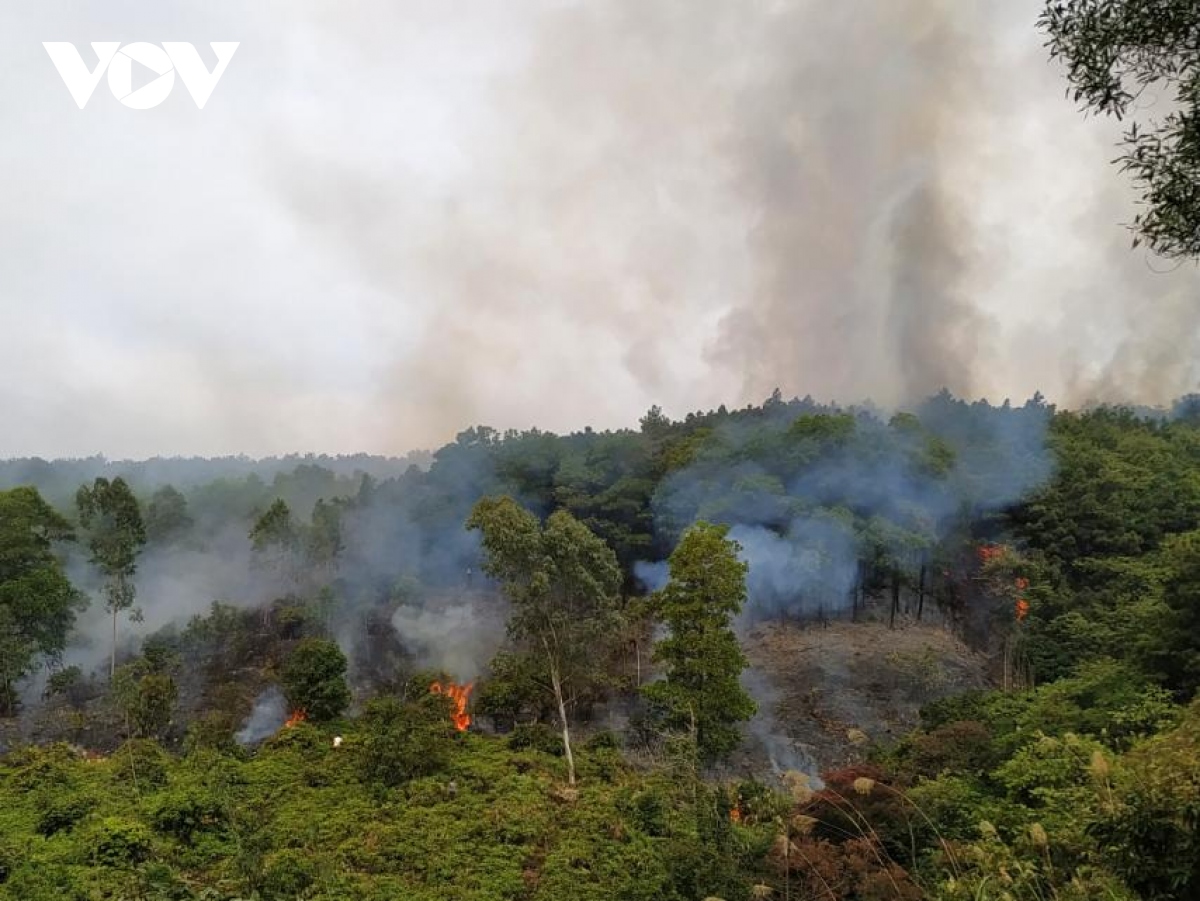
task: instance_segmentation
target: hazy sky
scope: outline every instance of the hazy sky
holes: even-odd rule
[[[653,402],[671,412],[761,400],[773,388],[835,400],[899,403],[942,386],[973,396],[1025,398],[1036,389],[1065,404],[1097,399],[1159,403],[1197,387],[1198,281],[1195,266],[1172,267],[1127,248],[1131,197],[1114,168],[1116,126],[1076,112],[1034,26],[1039,0],[523,0],[167,3],[162,0],[10,3],[0,9],[0,455],[270,454],[297,450],[398,452],[438,444],[469,424],[557,429],[631,424]],[[93,65],[89,41],[192,41],[211,66],[210,40],[242,43],[203,112],[179,84],[163,105],[143,112],[121,106],[102,80],[86,110],[76,108],[41,42],[74,41]]]

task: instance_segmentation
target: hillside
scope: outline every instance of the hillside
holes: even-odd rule
[[[746,678],[764,681],[764,715],[752,725],[751,736],[763,742],[777,769],[794,769],[811,760],[803,769],[833,770],[866,760],[873,746],[886,745],[908,734],[920,724],[919,709],[936,699],[989,685],[986,655],[973,651],[943,626],[913,624],[894,630],[879,622],[836,622],[823,625],[759,625],[743,638],[750,665]]]
[[[1142,419],[1123,409],[1060,413],[1039,402],[995,408],[939,396],[915,413],[891,417],[788,400],[672,421],[652,410],[637,431],[561,436],[473,429],[397,478],[337,477],[306,464],[266,485],[258,478],[135,490],[120,478],[96,477],[72,506],[52,506],[31,486],[0,492],[0,615],[7,624],[0,733],[0,898],[173,901],[608,898],[745,901],[763,897],[867,899],[1188,899],[1197,882],[1194,819],[1200,805],[1195,618],[1200,552],[1200,432],[1190,419]]]

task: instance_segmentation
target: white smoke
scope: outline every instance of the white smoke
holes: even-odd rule
[[[285,698],[277,687],[272,686],[258,696],[249,715],[239,731],[235,734],[235,739],[240,745],[248,746],[257,744],[274,734],[283,726],[287,718],[287,710]]]

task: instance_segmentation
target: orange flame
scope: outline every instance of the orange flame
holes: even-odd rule
[[[305,709],[300,708],[292,712],[284,725],[285,728],[292,728],[302,723],[306,722],[308,717]]]
[[[431,684],[429,689],[431,693],[448,697],[453,705],[452,720],[457,730],[463,732],[467,730],[471,724],[472,718],[467,712],[467,706],[474,682],[463,685],[451,682],[444,684],[436,681]]]
[[[1002,545],[990,544],[979,546],[977,550],[978,557],[981,563],[985,564],[1002,557],[1006,553],[1006,548]]]
[[[732,823],[741,823],[743,819],[743,813],[740,806],[735,806],[730,809],[729,817]]]
[[[1025,619],[1029,612],[1030,608],[1028,601],[1023,598],[1018,598],[1015,605],[1015,614],[1017,622],[1021,622]]]

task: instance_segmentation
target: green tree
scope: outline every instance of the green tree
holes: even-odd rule
[[[1200,765],[1200,701],[1190,707],[1180,725],[1141,744],[1122,760],[1113,775],[1113,786],[1099,822],[1091,830],[1102,846],[1105,861],[1143,898],[1158,901],[1200,897]]]
[[[500,582],[513,607],[508,632],[518,651],[534,661],[535,678],[554,704],[559,720],[570,785],[575,783],[575,768],[570,736],[570,712],[577,698],[604,681],[605,650],[615,631],[621,573],[612,549],[566,510],[555,511],[542,526],[536,517],[510,497],[489,497],[478,501],[466,525],[482,533],[486,572]]]
[[[325,722],[337,718],[350,703],[350,694],[346,681],[347,660],[337,644],[331,641],[313,638],[302,641],[289,656],[282,670],[282,689],[292,710],[303,710],[314,722]]]
[[[145,525],[148,540],[152,543],[167,543],[177,538],[192,525],[192,520],[188,512],[187,501],[183,494],[171,485],[166,485],[156,490],[147,507]]]
[[[293,551],[299,541],[299,529],[292,516],[290,508],[283,500],[277,499],[271,505],[256,521],[249,534],[254,549],[261,552],[273,548],[282,548]]]
[[[176,683],[169,673],[150,669],[141,661],[135,664],[120,667],[113,680],[115,698],[134,735],[138,737],[161,739],[170,725],[178,695]]]
[[[313,509],[310,526],[305,537],[305,553],[309,566],[328,575],[332,574],[344,548],[341,523],[341,509],[339,505],[322,499],[317,501]]]
[[[1200,44],[1197,36],[1200,18],[1195,0],[1049,0],[1039,22],[1049,37],[1050,54],[1065,63],[1074,99],[1092,111],[1124,119],[1137,113],[1124,136],[1125,152],[1117,159],[1123,171],[1129,172],[1142,196],[1143,210],[1134,219],[1135,242],[1144,241],[1156,252],[1167,257],[1200,257]],[[1139,104],[1146,92],[1168,96],[1170,103]]]
[[[379,698],[368,704],[361,719],[361,758],[364,774],[368,779],[389,787],[397,786],[413,778],[433,774],[443,767],[453,746],[456,731],[450,715],[449,703],[444,696],[424,692],[416,702],[406,703],[395,698]]]
[[[1160,648],[1156,661],[1167,677],[1171,686],[1189,696],[1200,684],[1200,530],[1172,537],[1165,547],[1163,556],[1168,566],[1168,573],[1164,581],[1163,598],[1171,614],[1159,631],[1158,640]]]
[[[285,583],[296,584],[298,557],[302,542],[300,526],[295,522],[289,507],[282,499],[277,499],[256,521],[249,534],[253,548]]]
[[[688,730],[694,737],[697,750],[703,761],[716,760],[732,751],[741,742],[738,724],[752,717],[757,707],[738,681],[747,663],[730,623],[745,602],[747,565],[738,559],[739,545],[726,537],[726,528],[700,521],[685,533],[670,558],[670,582],[652,599],[658,616],[671,632],[655,646],[654,658],[665,667],[665,678],[642,689],[650,702],[663,713],[669,728]]]
[[[34,488],[23,487],[0,492],[0,711],[10,712],[13,701],[13,685],[28,673],[38,656],[50,656],[61,652],[84,598],[71,584],[54,552],[54,543],[73,539],[69,524],[48,505]]]
[[[98,477],[91,487],[81,485],[75,497],[81,523],[88,532],[88,546],[91,552],[91,561],[105,576],[105,607],[112,617],[112,640],[110,664],[110,677],[116,673],[117,630],[118,614],[133,607],[136,594],[133,578],[136,572],[138,554],[146,542],[146,534],[138,502],[124,480],[119,477],[111,481]]]

